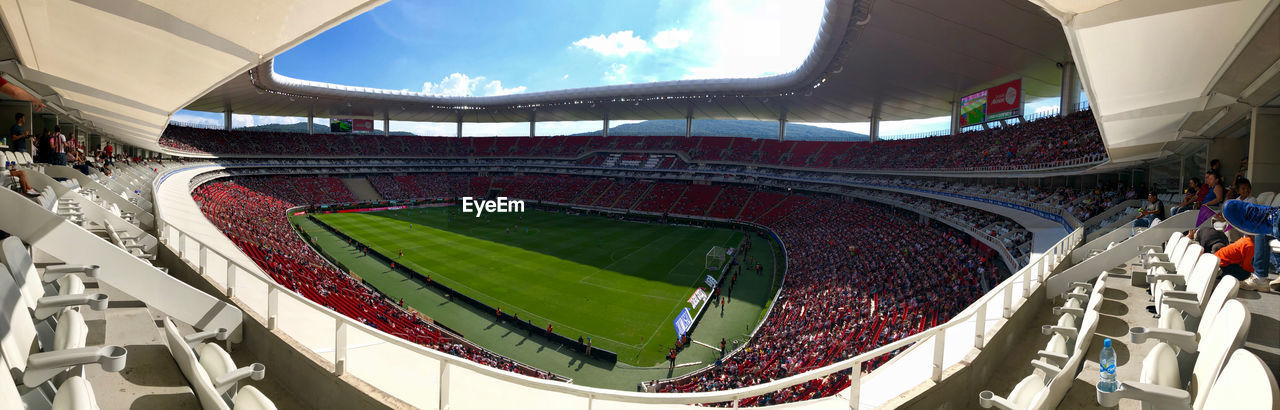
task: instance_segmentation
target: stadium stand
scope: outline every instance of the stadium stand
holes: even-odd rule
[[[823,141],[773,141],[726,137],[694,137],[689,142],[677,137],[634,138],[615,142],[616,137],[582,136],[550,137],[482,137],[462,139],[441,137],[395,136],[373,139],[352,135],[322,134],[311,135],[274,132],[229,131],[177,126],[167,127],[160,141],[165,147],[189,152],[224,156],[393,157],[535,157],[577,159],[585,153],[597,151],[628,151],[633,153],[585,157],[580,165],[651,167],[636,151],[677,151],[694,163],[726,163],[840,169],[933,169],[966,170],[1028,169],[1089,164],[1104,160],[1105,154],[1091,111],[1082,111],[1066,117],[1051,117],[990,130],[918,139],[871,142]],[[329,147],[359,147],[357,152],[334,151]]]

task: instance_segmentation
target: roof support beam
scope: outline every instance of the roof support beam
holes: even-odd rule
[[[230,131],[232,128],[232,110],[230,106],[224,107],[224,130]]]
[[[1073,62],[1064,62],[1059,64],[1062,72],[1062,81],[1060,89],[1060,105],[1059,116],[1065,117],[1075,112],[1078,108],[1079,103],[1080,83],[1076,71],[1075,66]]]
[[[307,124],[307,135],[314,135],[313,127],[314,123],[314,107],[308,107]]]
[[[456,137],[461,138],[463,135],[463,116],[459,111],[456,118]]]
[[[529,114],[529,137],[533,137],[536,136],[536,111],[531,111]]]
[[[389,111],[384,113],[383,124],[384,132],[384,136],[389,136],[389,130],[390,126],[389,121]]]
[[[782,110],[780,117],[778,121],[778,140],[782,142],[785,138],[787,120],[785,106]]]
[[[604,113],[602,120],[602,137],[608,137],[609,127],[609,118],[608,113]]]

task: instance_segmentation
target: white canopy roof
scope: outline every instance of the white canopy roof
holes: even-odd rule
[[[172,114],[220,84],[304,40],[376,6],[386,0],[231,0],[209,1],[164,0],[2,0],[0,10],[11,48],[7,73],[25,83],[37,83],[59,97],[50,102],[68,110],[78,110],[78,119],[118,140],[158,151],[157,140]]]

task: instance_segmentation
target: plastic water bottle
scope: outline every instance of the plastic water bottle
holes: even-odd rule
[[[1097,390],[1101,392],[1113,392],[1117,389],[1117,385],[1115,373],[1116,369],[1116,358],[1115,353],[1111,345],[1111,339],[1104,340],[1099,361],[1100,369],[1100,380],[1097,385]]]

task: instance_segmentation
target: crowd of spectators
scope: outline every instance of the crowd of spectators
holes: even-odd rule
[[[169,125],[159,143],[174,150],[230,156],[297,157],[539,158],[582,159],[582,165],[618,164],[634,159],[638,167],[681,167],[683,162],[673,157],[650,162],[641,158],[581,157],[590,152],[664,152],[679,151],[696,163],[732,163],[824,169],[1020,169],[1093,163],[1105,159],[1105,151],[1091,112],[1085,111],[1062,117],[1051,117],[1000,127],[951,135],[906,140],[858,141],[789,141],[725,137],[686,137],[668,136],[630,137],[575,136],[545,137],[483,137],[461,138],[392,135],[383,136],[218,130]]]
[[[196,188],[192,195],[208,219],[277,282],[312,300],[372,327],[416,343],[493,367],[541,378],[551,378],[552,374],[524,366],[498,355],[463,343],[361,283],[359,279],[340,271],[321,257],[294,232],[285,215],[286,209],[299,205],[354,201],[354,196],[339,182],[333,185],[330,177],[273,177],[244,177],[207,183]]]
[[[990,250],[967,235],[940,222],[919,218],[918,211],[1006,239],[1021,228],[992,213],[910,195],[849,189],[838,195],[700,185],[699,197],[714,196],[715,201],[682,201],[691,184],[622,180],[561,175],[484,176],[468,175],[415,174],[369,177],[381,194],[431,197],[480,194],[491,189],[502,189],[512,197],[569,203],[592,192],[609,200],[590,200],[597,206],[628,207],[627,196],[654,209],[672,209],[685,202],[687,214],[730,213],[771,228],[786,246],[788,268],[784,286],[770,316],[747,346],[718,366],[658,387],[663,391],[705,391],[747,386],[823,366],[944,322],[1008,275]],[[283,211],[295,205],[354,201],[353,195],[333,176],[244,176],[202,185],[192,194],[211,221],[279,282],[309,298],[384,331],[430,347],[509,370],[533,372],[499,356],[459,343],[322,259],[292,230]],[[838,375],[747,400],[743,404],[781,403],[834,394],[847,385],[847,377]],[[887,196],[891,205],[848,199],[873,195]],[[867,363],[870,369],[888,360],[887,356]],[[668,193],[660,193],[659,186],[669,186]],[[394,186],[405,181],[412,187]]]

